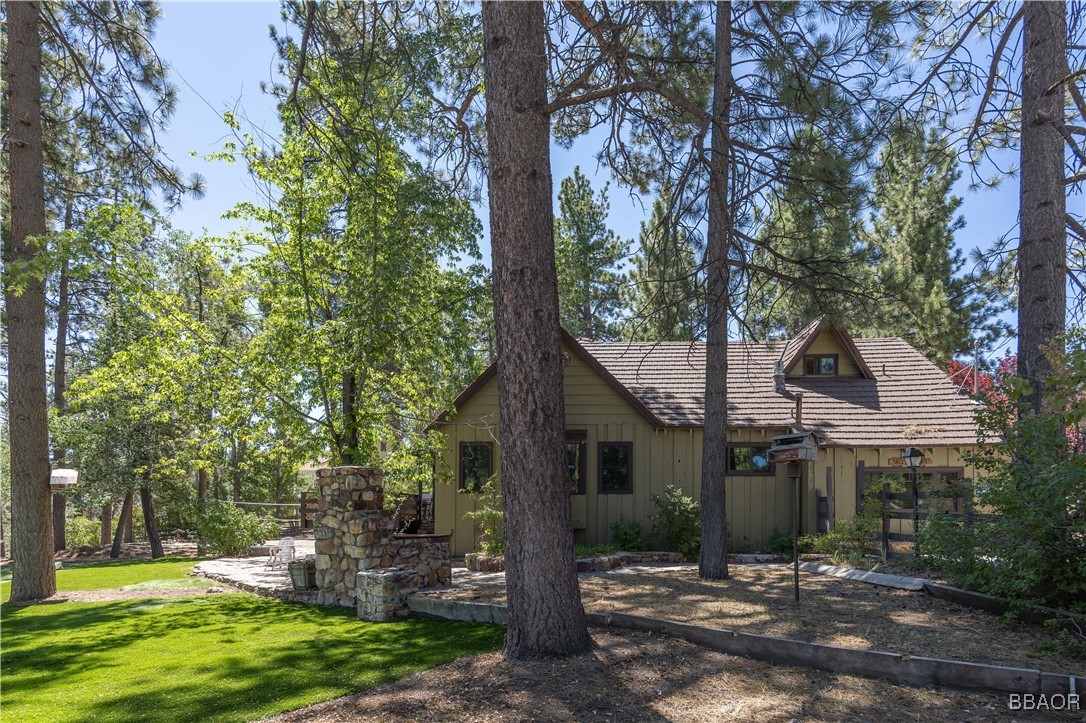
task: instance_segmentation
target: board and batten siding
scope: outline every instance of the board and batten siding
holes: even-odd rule
[[[651,533],[651,516],[657,511],[651,497],[664,494],[667,486],[674,485],[696,500],[700,500],[703,433],[701,428],[655,428],[609,384],[567,348],[570,363],[564,374],[566,429],[586,431],[586,495],[573,497],[574,516],[584,524],[575,524],[575,541],[584,545],[608,544],[612,525],[622,517],[639,522],[644,535]],[[471,495],[459,492],[459,446],[461,442],[492,442],[494,471],[500,470],[501,449],[498,431],[498,397],[496,376],[483,385],[441,429],[447,440],[438,464],[435,491],[435,528],[438,532],[453,531],[452,553],[459,556],[475,549],[480,535],[474,522],[463,516],[477,507]],[[760,550],[774,530],[791,531],[793,486],[784,464],[776,465],[775,475],[728,475],[725,483],[730,549],[737,552]],[[900,446],[879,448],[821,447],[817,462],[802,465],[801,490],[801,525],[805,534],[817,531],[817,496],[827,496],[830,519],[838,523],[854,516],[856,505],[857,467],[862,460],[866,468],[890,467],[910,444],[905,440]],[[598,494],[598,443],[602,441],[633,442],[633,492],[629,494]],[[974,469],[962,459],[973,447],[921,447],[933,468],[963,468],[964,477],[974,477]],[[731,444],[768,444],[775,435],[785,433],[786,429],[730,429],[727,436]],[[911,520],[890,522],[892,532],[911,532]],[[809,353],[821,353],[820,338]],[[842,357],[841,372],[849,371]]]
[[[651,516],[657,511],[651,497],[663,494],[669,484],[677,487],[696,500],[700,498],[702,429],[656,429],[579,357],[567,350],[571,362],[564,372],[566,429],[586,431],[586,495],[573,497],[574,516],[585,521],[575,529],[576,543],[592,545],[609,543],[612,525],[623,517],[637,521],[647,536],[651,530]],[[459,492],[459,446],[461,442],[494,442],[494,472],[500,469],[497,380],[495,376],[482,386],[441,429],[447,441],[438,464],[438,479],[435,491],[435,530],[453,532],[453,554],[461,555],[474,550],[480,535],[474,522],[463,516],[477,507],[470,494]],[[788,481],[781,465],[774,476],[729,476],[726,481],[728,520],[732,546],[736,549],[758,549],[774,528],[790,529],[791,512]],[[633,442],[633,492],[628,494],[598,494],[598,442]],[[769,443],[770,437],[784,430],[730,430],[729,440],[738,443]]]

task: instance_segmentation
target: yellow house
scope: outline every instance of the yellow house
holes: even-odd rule
[[[819,445],[817,462],[800,463],[801,523],[804,532],[824,531],[855,514],[862,489],[876,475],[905,473],[900,457],[908,446],[924,451],[920,480],[934,482],[973,477],[973,469],[962,458],[978,444],[973,405],[936,366],[901,338],[852,339],[842,325],[820,317],[790,341],[731,343],[728,350],[728,435],[727,514],[731,549],[758,551],[775,529],[790,530],[794,484],[784,464],[770,464],[766,453],[772,437],[797,429],[815,432]],[[705,347],[702,343],[579,342],[563,332],[565,411],[576,542],[591,545],[608,543],[612,525],[621,518],[638,521],[647,534],[656,508],[651,499],[673,484],[695,499],[700,498]],[[472,496],[463,494],[500,469],[497,374],[493,364],[454,401],[455,412],[434,422],[446,437],[441,466],[448,472],[435,483],[435,530],[452,530],[453,555],[473,551],[479,534],[473,521],[463,516],[476,507]],[[894,521],[894,532],[910,531],[911,521]]]

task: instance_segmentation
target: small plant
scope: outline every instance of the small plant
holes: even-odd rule
[[[593,546],[575,545],[575,558],[581,558],[592,557],[609,555],[619,550],[614,544],[609,545],[599,545]]]
[[[202,544],[211,554],[229,556],[242,556],[247,554],[250,546],[262,543],[279,535],[280,529],[275,520],[244,511],[227,502],[219,500],[208,500],[197,517],[197,529]]]
[[[611,527],[611,544],[620,550],[631,551],[644,551],[647,547],[647,543],[641,531],[641,527],[639,523],[621,516]]]
[[[476,510],[465,513],[465,517],[475,522],[482,534],[478,547],[478,551],[491,555],[502,555],[504,551],[503,522],[503,512],[500,488],[495,475],[490,477],[484,485],[475,491],[462,491],[471,496],[476,503]]]
[[[781,530],[775,527],[766,543],[763,547],[764,553],[781,556],[786,556],[791,554],[792,550],[792,536],[790,532]]]
[[[700,508],[697,502],[683,493],[679,488],[669,485],[663,496],[653,495],[651,499],[658,509],[658,513],[652,517],[653,521],[652,533],[656,537],[663,537],[670,549],[680,552],[690,560],[698,559],[700,552]]]

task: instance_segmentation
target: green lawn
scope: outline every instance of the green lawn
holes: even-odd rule
[[[0,703],[5,721],[119,720],[189,721],[194,720],[250,720],[387,682],[459,657],[500,648],[505,631],[502,627],[420,618],[380,624],[357,621],[352,610],[286,604],[245,595],[217,595],[192,597],[92,603],[63,603],[0,607],[2,644],[0,651]],[[156,580],[182,578],[193,560],[129,561],[65,570],[65,589],[99,589]]]
[[[215,585],[214,581],[204,578],[187,577],[187,573],[191,571],[196,561],[190,557],[164,557],[157,560],[119,560],[106,562],[73,564],[68,562],[56,572],[58,592],[67,592],[117,588],[129,586],[150,586],[173,587],[182,586],[207,587]],[[10,596],[10,564],[4,568],[0,586],[0,600],[6,601]]]

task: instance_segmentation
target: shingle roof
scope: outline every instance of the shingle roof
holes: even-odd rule
[[[783,395],[774,390],[773,365],[795,342],[731,343],[728,350],[728,427],[788,427],[793,425],[797,393],[803,393],[803,426],[818,433],[820,444],[832,446],[892,446],[911,445],[944,446],[973,445],[978,442],[973,402],[957,394],[957,389],[943,372],[901,338],[852,340],[874,377],[788,377]],[[581,341],[582,347],[667,426],[702,427],[704,403],[705,344],[676,342],[642,343]]]

